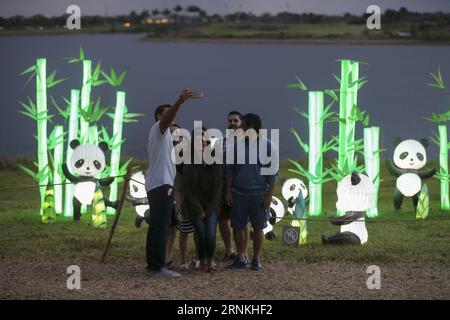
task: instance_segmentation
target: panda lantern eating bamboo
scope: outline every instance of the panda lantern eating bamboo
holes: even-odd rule
[[[424,218],[428,215],[429,205],[428,189],[426,183],[421,182],[432,177],[436,174],[436,167],[425,171],[424,168],[427,162],[427,157],[425,148],[428,147],[428,141],[425,139],[418,140],[409,139],[402,141],[398,138],[394,143],[395,147],[393,158],[391,161],[387,160],[387,167],[390,172],[396,179],[396,188],[394,196],[393,204],[396,210],[400,210],[404,197],[412,197],[412,199],[417,218]]]

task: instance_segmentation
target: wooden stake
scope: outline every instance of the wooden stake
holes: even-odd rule
[[[115,215],[113,224],[110,230],[110,231],[106,246],[103,252],[100,262],[104,263],[107,253],[111,244],[112,238],[119,220],[122,209],[124,204],[128,186],[130,179],[130,169],[128,168],[125,176],[125,180],[123,185],[118,206],[117,211]]]

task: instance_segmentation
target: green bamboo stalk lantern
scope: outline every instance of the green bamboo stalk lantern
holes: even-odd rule
[[[330,170],[324,170],[323,165],[323,153],[333,149],[337,146],[334,138],[324,143],[323,138],[323,126],[325,121],[335,113],[330,110],[337,98],[335,94],[330,90],[323,91],[308,91],[308,114],[295,108],[294,109],[297,113],[308,121],[309,136],[309,140],[308,144],[304,143],[295,128],[289,129],[296,139],[299,146],[304,152],[308,154],[308,171],[301,164],[294,160],[288,159],[296,168],[287,171],[295,173],[308,179],[310,196],[308,215],[313,216],[317,216],[321,214],[322,210],[322,185],[332,180],[331,178],[327,178]],[[306,91],[307,89],[303,82],[296,76],[297,83],[290,84],[287,88],[293,88]],[[333,101],[324,108],[324,92],[332,97]],[[306,224],[304,228],[306,233]]]
[[[440,197],[441,205],[441,210],[450,210],[449,191],[449,184],[450,178],[449,180],[448,161],[448,153],[450,148],[447,135],[447,125],[439,125],[438,129],[439,131],[439,163],[440,169],[439,173],[441,194],[441,199]]]
[[[339,102],[339,132],[338,159],[338,165],[339,169],[343,169],[347,161],[347,127],[347,120],[349,100],[348,98],[349,92],[349,77],[351,70],[351,60],[341,60],[341,71],[340,84],[339,95],[340,93]]]
[[[80,91],[75,89],[71,89],[70,108],[70,112],[68,126],[68,133],[66,157],[66,162],[70,164],[70,160],[72,153],[72,149],[70,146],[70,141],[77,139],[78,135],[79,119],[78,112]],[[64,216],[69,217],[73,216],[73,204],[74,184],[65,184],[65,205]]]
[[[114,143],[111,152],[111,176],[118,176],[120,171],[120,160],[122,140],[122,132],[124,117],[126,113],[125,98],[125,92],[119,90],[116,95],[116,103],[114,116],[113,131]],[[110,192],[109,199],[112,203],[117,200],[118,182],[116,178],[110,187]],[[115,210],[113,208],[107,207],[107,214],[114,214]]]
[[[308,121],[309,127],[309,142],[308,165],[308,172],[316,178],[314,179],[309,179],[309,186],[310,198],[309,207],[309,215],[314,216],[318,216],[322,211],[322,182],[320,178],[323,173],[323,157],[322,153],[323,139],[323,123],[324,99],[323,91],[310,91],[308,94],[308,111],[309,117]]]
[[[346,126],[346,151],[347,161],[350,167],[354,165],[352,164],[356,161],[355,156],[355,126],[354,109],[357,104],[358,89],[359,69],[359,63],[352,61],[350,64],[351,68],[350,75],[350,83],[348,87],[349,91],[347,95],[346,112],[347,125]]]
[[[57,214],[61,214],[63,210],[63,186],[62,184],[65,180],[64,176],[61,172],[61,167],[64,161],[63,158],[64,140],[63,138],[64,134],[64,130],[62,125],[57,125],[54,129],[56,139],[54,149],[54,153],[53,157],[54,165],[53,172],[54,192],[55,210]]]
[[[87,111],[90,105],[91,89],[91,80],[90,82],[92,64],[90,60],[82,60],[83,68],[82,84],[81,95],[81,101],[80,106],[82,110]],[[89,135],[89,121],[88,121],[82,117],[80,119],[80,139],[81,143],[87,143]]]
[[[359,62],[348,60],[341,60],[341,68],[340,87],[339,92],[340,96],[339,101],[339,136],[338,159],[338,168],[343,171],[346,166],[353,167],[355,160],[355,114],[354,107],[357,106],[357,99],[359,84]]]
[[[440,181],[440,202],[442,210],[450,210],[449,191],[449,186],[450,180],[448,162],[448,154],[450,147],[450,142],[448,141],[447,128],[447,124],[450,119],[450,109],[446,112],[441,114],[432,113],[431,118],[425,118],[425,119],[438,125],[438,134],[430,139],[439,147],[439,172],[435,175]],[[433,83],[428,83],[428,85],[441,90],[446,90],[446,86],[440,71],[440,67],[436,73],[430,73],[433,79]]]
[[[98,144],[98,138],[99,134],[98,133],[98,129],[96,125],[93,125],[89,127],[88,136],[89,137],[88,140],[90,144]]]
[[[373,201],[374,201],[373,205],[366,212],[369,218],[378,217],[378,195],[380,180],[380,159],[379,138],[380,128],[375,126],[367,128],[364,128],[364,155],[366,172],[368,176],[371,180],[374,186],[375,192]]]
[[[40,186],[41,203],[40,214],[43,215],[43,206],[45,199],[45,194],[46,186],[49,182],[48,167],[47,140],[47,93],[46,58],[41,58],[37,59],[36,68],[37,66],[36,80],[36,91],[37,129],[38,151],[38,168],[39,172],[45,171],[46,173],[42,174],[38,182]]]

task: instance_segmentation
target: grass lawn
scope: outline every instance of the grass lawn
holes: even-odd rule
[[[290,222],[283,221],[276,225],[275,229],[278,239],[265,242],[264,256],[266,260],[279,259],[307,262],[334,261],[368,262],[370,261],[424,263],[441,263],[450,265],[450,221],[377,222],[368,220],[367,227],[370,239],[366,245],[343,247],[320,245],[320,235],[336,233],[339,228],[325,221],[309,221],[308,244],[299,248],[283,246],[280,239],[282,227]],[[97,230],[89,226],[90,214],[85,214],[80,224],[73,224],[71,218],[59,217],[54,225],[43,225],[38,214],[39,202],[37,188],[24,189],[0,190],[0,254],[4,259],[12,257],[58,259],[67,257],[81,259],[98,259],[104,246],[108,233],[108,229]],[[146,228],[136,229],[133,224],[135,215],[133,206],[126,204],[113,240],[113,245],[109,257],[109,261],[121,261],[141,259],[144,251]],[[392,203],[394,180],[383,169],[379,198],[380,218],[391,220],[415,218],[411,199],[405,198],[402,210],[398,212],[393,210]],[[10,186],[33,185],[33,181],[21,171],[0,171],[0,186]],[[431,179],[427,181],[431,196],[431,211],[429,217],[450,217],[450,212],[439,211],[439,185],[437,179]],[[333,214],[336,200],[335,183],[325,184],[323,197],[325,213],[322,218]],[[285,163],[282,168],[279,181],[291,176]],[[218,238],[218,252],[222,254],[222,243]],[[281,182],[274,193],[280,197]],[[113,217],[111,215],[108,222],[111,227]]]
[[[326,221],[309,221],[308,245],[298,247],[289,247],[281,244],[281,229],[289,221],[282,221],[274,227],[279,238],[272,241],[265,241],[263,251],[263,270],[258,273],[250,271],[229,271],[224,268],[227,264],[219,263],[217,274],[207,275],[192,271],[184,272],[181,280],[163,279],[150,279],[144,276],[146,226],[139,229],[134,228],[134,209],[127,202],[116,230],[106,264],[98,263],[114,218],[109,217],[107,229],[94,229],[89,224],[91,215],[85,214],[79,224],[74,224],[70,218],[60,217],[54,225],[42,225],[38,211],[38,193],[36,188],[7,190],[0,190],[0,285],[3,289],[0,294],[0,298],[68,298],[96,298],[201,299],[240,299],[379,298],[383,299],[402,298],[444,298],[450,296],[450,286],[447,280],[450,275],[450,221],[394,222],[397,219],[415,219],[411,199],[405,199],[402,211],[393,212],[392,201],[394,179],[383,169],[379,201],[380,217],[392,222],[367,222],[369,242],[363,246],[325,246],[320,243],[320,235],[336,233],[340,229]],[[33,181],[21,171],[0,171],[0,187],[34,185]],[[72,264],[80,265],[83,271],[83,290],[76,292],[66,289],[66,267]],[[366,290],[366,267],[375,264],[383,269],[383,290]],[[431,212],[429,217],[450,217],[450,212],[439,211],[439,187],[437,179],[427,181],[431,195]],[[333,214],[336,199],[334,182],[324,186],[324,212],[323,218]],[[223,256],[223,243],[218,235],[217,256]],[[291,177],[284,164],[281,171],[280,180]],[[239,290],[243,285],[247,287],[259,286],[261,290]],[[178,263],[178,246],[175,244],[173,260]],[[192,239],[190,245],[190,255],[194,254]],[[280,197],[280,183],[275,194]]]

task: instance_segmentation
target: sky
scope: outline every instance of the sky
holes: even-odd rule
[[[275,13],[283,11],[287,11],[300,13],[309,12],[325,14],[342,14],[346,12],[357,14],[362,14],[370,4],[379,5],[382,11],[389,9],[398,9],[403,6],[411,11],[426,12],[442,11],[450,13],[450,0],[0,0],[0,16],[7,17],[18,15],[30,16],[36,14],[43,14],[47,16],[60,15],[64,14],[69,5],[75,4],[80,6],[81,14],[94,15],[113,15],[126,14],[133,10],[139,12],[145,9],[151,10],[155,8],[161,9],[172,8],[178,4],[185,6],[193,4],[199,6],[210,14],[216,13],[223,14],[238,11],[252,12],[259,15],[266,12]]]

